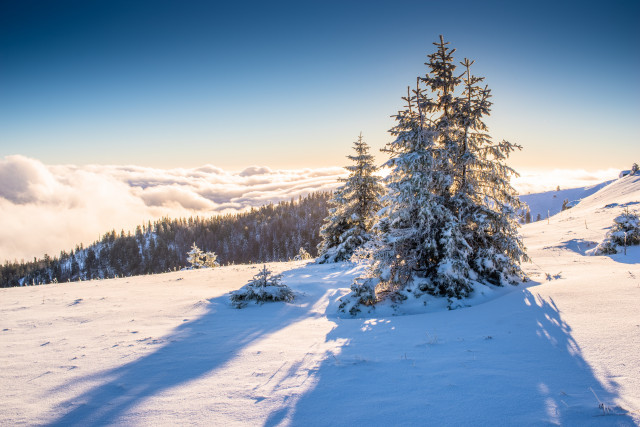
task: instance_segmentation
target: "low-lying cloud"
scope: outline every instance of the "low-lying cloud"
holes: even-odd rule
[[[69,250],[79,243],[89,244],[111,229],[133,230],[137,225],[163,217],[205,216],[238,212],[269,203],[287,200],[319,190],[330,191],[339,185],[338,179],[345,176],[346,171],[341,167],[291,170],[273,170],[266,167],[252,166],[238,172],[229,172],[212,165],[189,169],[158,169],[138,166],[66,165],[46,165],[35,159],[15,155],[0,159],[0,216],[3,220],[0,229],[0,260],[30,259],[48,254],[54,256],[62,250]],[[554,189],[559,185],[563,188],[579,187],[593,185],[617,176],[618,170],[589,172],[581,170],[527,171],[514,181],[514,186],[523,194]]]
[[[205,216],[238,212],[269,203],[287,200],[319,190],[330,191],[339,185],[338,178],[345,176],[345,170],[339,167],[331,168],[291,170],[276,170],[255,166],[239,172],[229,172],[211,165],[190,169],[159,169],[136,166],[66,165],[47,166],[35,159],[15,155],[0,159],[0,214],[4,224],[0,229],[0,260],[29,259],[45,254],[56,255],[62,250],[69,250],[79,243],[88,244],[98,239],[100,235],[111,229],[132,230],[136,225],[163,217]]]
[[[520,176],[512,180],[512,184],[518,190],[520,194],[527,194],[555,190],[559,185],[561,189],[566,189],[592,186],[618,177],[620,170],[618,169],[610,168],[596,171],[589,171],[578,169],[531,170],[519,170]]]

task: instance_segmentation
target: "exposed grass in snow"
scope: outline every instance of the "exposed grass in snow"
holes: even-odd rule
[[[621,206],[640,201],[640,182],[622,179],[547,221],[524,226],[522,232],[534,263],[524,265],[533,281],[525,286],[492,289],[465,302],[469,307],[449,311],[444,307],[404,307],[400,311],[380,308],[362,318],[341,318],[334,309],[362,268],[351,263],[320,265],[303,262],[267,264],[297,295],[292,303],[250,304],[242,310],[232,308],[228,292],[242,287],[262,266],[235,266],[120,279],[0,290],[0,424],[99,425],[152,425],[165,424],[238,425],[632,425],[640,424],[640,250],[631,247],[626,255],[587,257],[584,251],[601,241]]]

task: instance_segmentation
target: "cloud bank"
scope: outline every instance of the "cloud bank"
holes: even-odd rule
[[[35,159],[15,155],[0,159],[0,217],[3,225],[0,229],[0,261],[41,257],[46,253],[52,256],[58,255],[61,250],[69,250],[79,243],[90,244],[111,229],[133,230],[137,225],[163,217],[207,216],[238,212],[269,203],[287,200],[319,190],[332,190],[339,185],[338,178],[346,176],[345,170],[341,167],[313,169],[285,170],[273,170],[266,167],[254,166],[233,173],[211,165],[190,169],[158,169],[138,166],[66,165],[46,165]],[[589,172],[583,170],[521,171],[521,177],[514,181],[514,186],[523,194],[554,189],[559,185],[563,188],[584,187],[617,177],[618,169]]]
[[[520,194],[525,194],[541,192],[553,190],[559,186],[563,189],[586,187],[594,185],[617,178],[620,172],[620,169],[611,168],[595,171],[588,171],[581,169],[557,169],[549,170],[531,169],[519,170],[520,176],[512,180],[513,186],[517,189]]]
[[[287,200],[319,190],[329,191],[337,187],[339,177],[346,176],[343,168],[302,169],[298,170],[274,170],[264,167],[253,166],[239,172],[229,172],[211,165],[190,169],[157,169],[137,166],[65,165],[48,166],[32,158],[15,155],[0,159],[0,216],[4,223],[0,230],[0,261],[30,259],[48,254],[54,257],[62,250],[69,250],[79,243],[88,244],[98,239],[100,235],[112,229],[133,230],[137,224],[163,217],[205,216],[238,212],[269,203]]]

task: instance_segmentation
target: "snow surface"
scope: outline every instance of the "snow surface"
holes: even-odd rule
[[[520,200],[528,205],[530,210],[532,221],[536,220],[538,213],[541,217],[541,219],[546,220],[548,216],[554,215],[560,212],[562,208],[563,201],[567,199],[569,203],[583,199],[593,194],[608,185],[615,181],[607,181],[596,185],[567,189],[562,189],[558,191],[549,191],[532,194],[520,195]]]
[[[584,256],[585,251],[600,242],[622,208],[640,209],[640,177],[621,178],[584,199],[576,207],[521,229],[532,261],[524,266],[533,281],[513,288],[493,288],[461,304],[471,306],[450,311],[430,305],[421,312],[409,303],[394,314],[374,312],[363,318],[339,317],[336,302],[364,267],[348,263],[318,265],[304,261],[266,265],[298,294],[294,303],[270,303],[233,309],[227,292],[242,287],[262,265],[231,266],[128,278],[0,290],[0,424],[93,425],[417,425],[640,425],[640,246],[612,256]]]

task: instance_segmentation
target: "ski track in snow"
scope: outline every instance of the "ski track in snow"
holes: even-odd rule
[[[421,314],[410,304],[404,308],[411,316],[380,309],[357,319],[336,314],[337,302],[363,267],[350,264],[316,265],[305,261],[267,264],[298,294],[294,303],[251,304],[241,311],[230,306],[227,293],[244,285],[261,265],[234,266],[119,279],[0,290],[0,425],[15,425],[247,425],[636,425],[640,424],[640,247],[629,248],[626,254],[590,258],[583,253],[602,240],[622,206],[640,202],[640,176],[620,179],[583,199],[576,207],[521,229],[533,263],[524,264],[531,282],[467,301],[471,307],[451,311],[427,307]]]

